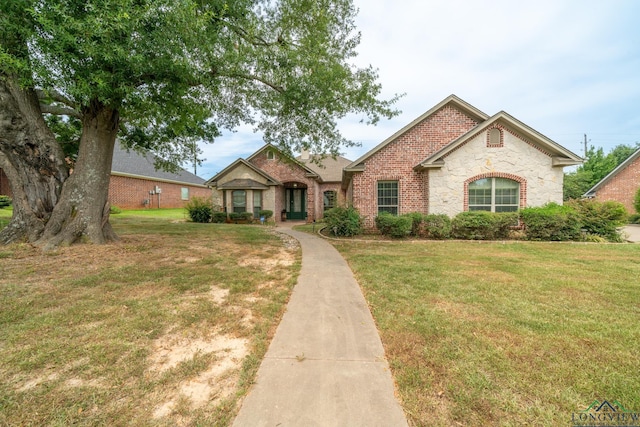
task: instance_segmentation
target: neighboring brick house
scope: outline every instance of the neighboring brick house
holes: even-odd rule
[[[284,154],[274,146],[267,144],[246,159],[238,159],[205,183],[214,188],[214,203],[220,206],[227,212],[253,212],[257,219],[259,210],[272,210],[276,221],[288,220],[305,220],[309,222],[322,218],[324,210],[334,207],[345,194],[340,195],[342,169],[352,161],[339,156],[335,158],[303,155],[295,159]]]
[[[126,151],[117,141],[114,150],[111,177],[109,187],[109,200],[112,206],[128,209],[151,208],[181,208],[194,196],[206,198],[211,198],[212,190],[204,184],[205,180],[185,170],[181,170],[174,173],[156,169],[154,165],[154,157],[150,154],[143,155],[133,150]]]
[[[623,204],[629,213],[635,213],[634,202],[635,195],[640,187],[640,149],[638,149],[623,162],[585,193],[584,197],[589,197],[601,201],[606,201],[610,200],[617,201]]]
[[[211,189],[204,184],[205,180],[187,171],[183,170],[173,173],[155,169],[153,156],[149,154],[143,155],[133,150],[127,151],[116,141],[112,163],[112,169],[109,187],[109,200],[111,205],[127,209],[136,209],[149,207],[158,208],[181,208],[194,196],[209,198],[212,194]],[[11,196],[8,179],[0,168],[0,194]]]
[[[401,214],[415,211],[425,213],[447,214],[451,217],[463,211],[472,210],[513,211],[529,206],[538,206],[550,202],[562,203],[563,189],[563,167],[582,163],[580,157],[504,112],[500,112],[491,117],[457,97],[451,95],[345,168],[343,175],[342,188],[346,193],[347,199],[365,218],[366,228],[373,228],[375,217],[382,211]]]

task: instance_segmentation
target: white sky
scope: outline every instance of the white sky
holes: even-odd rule
[[[584,133],[592,145],[609,150],[619,144],[633,145],[640,140],[640,2],[635,0],[517,0],[353,0],[360,11],[356,22],[362,39],[356,64],[362,67],[370,64],[378,69],[385,99],[399,93],[407,94],[395,105],[403,113],[389,121],[384,121],[373,127],[358,124],[359,118],[342,121],[341,131],[347,138],[363,143],[361,148],[345,150],[345,156],[353,161],[452,93],[489,115],[503,110],[579,155],[583,155]],[[262,138],[248,127],[217,139],[213,145],[203,145],[205,162],[197,174],[207,180],[239,157],[246,158],[263,145]]]

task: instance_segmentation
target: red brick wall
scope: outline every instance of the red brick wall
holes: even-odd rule
[[[160,201],[160,208],[182,208],[188,201],[182,200],[181,189],[185,187],[189,188],[189,199],[195,196],[209,198],[212,194],[211,189],[185,184],[178,184],[152,180],[112,175],[110,180],[109,189],[109,199],[112,206],[128,209],[138,209],[147,207],[158,208],[158,195],[150,195],[149,191],[153,190],[157,186],[161,188]],[[144,205],[144,200],[150,200],[150,205]]]
[[[375,216],[377,216],[377,182],[381,180],[397,180],[399,192],[399,214],[415,211],[428,213],[428,185],[426,173],[414,172],[413,167],[444,146],[459,136],[465,133],[479,123],[451,105],[447,105],[420,122],[379,151],[365,162],[365,172],[353,174],[353,204],[365,218],[365,226],[373,229]]]
[[[635,195],[640,187],[640,157],[638,157],[626,167],[620,171],[611,179],[602,186],[596,193],[596,200],[603,201],[612,200],[617,201],[623,204],[629,213],[635,213],[635,209],[633,205]]]
[[[279,160],[277,155],[272,159],[268,159],[266,154],[268,150],[264,150],[256,156],[251,159],[251,163],[258,167],[269,175],[278,180],[284,184],[296,182],[307,186],[307,221],[311,222],[316,216],[315,199],[316,201],[316,182],[313,178],[309,178],[305,176],[307,172],[301,167],[296,164]],[[280,221],[280,213],[284,206],[284,191],[281,187],[276,190],[275,210],[274,215],[276,221]]]
[[[0,195],[6,195],[10,197],[12,196],[12,194],[7,176],[5,174],[1,168],[0,171]]]

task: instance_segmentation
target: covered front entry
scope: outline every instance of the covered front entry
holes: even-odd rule
[[[287,183],[285,190],[285,199],[286,219],[291,220],[305,220],[307,217],[307,190],[306,185],[298,183]]]

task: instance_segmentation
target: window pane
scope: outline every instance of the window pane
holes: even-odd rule
[[[233,210],[235,212],[245,212],[246,210],[246,192],[243,190],[236,190],[232,192]]]
[[[324,210],[327,210],[332,208],[335,207],[336,200],[337,196],[335,191],[325,191],[323,195],[324,206]]]
[[[262,195],[261,194],[262,192],[258,190],[254,190],[253,193],[253,204],[254,218],[258,218],[260,217],[259,213],[262,209],[261,204]]]
[[[388,212],[397,215],[398,211],[398,181],[379,181],[377,185],[378,201],[378,212]]]
[[[503,178],[485,178],[470,183],[468,187],[468,203],[470,211],[477,210],[483,210],[497,212],[510,212],[517,211],[519,207],[519,200],[520,184],[516,181]]]
[[[189,188],[185,187],[182,187],[181,190],[181,199],[184,200],[188,200],[189,198]]]

